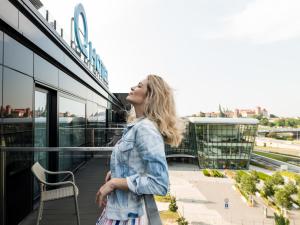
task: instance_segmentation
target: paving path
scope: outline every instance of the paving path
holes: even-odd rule
[[[194,165],[188,164],[170,163],[169,168],[171,194],[176,196],[179,209],[179,211],[189,222],[189,224],[196,225],[263,225],[274,225],[273,218],[264,218],[263,212],[263,208],[260,204],[255,207],[250,207],[241,199],[240,194],[233,190],[233,180],[226,178],[214,178],[206,177],[200,172],[198,167]],[[225,210],[224,199],[229,198],[229,208]]]

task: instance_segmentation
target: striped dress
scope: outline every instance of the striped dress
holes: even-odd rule
[[[102,212],[101,216],[99,218],[96,223],[96,225],[148,225],[148,222],[147,215],[145,214],[140,217],[132,219],[126,220],[115,220],[109,219],[106,217],[105,208]],[[145,211],[145,208],[144,209]]]

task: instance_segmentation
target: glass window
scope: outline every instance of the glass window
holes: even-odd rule
[[[54,66],[39,56],[35,54],[34,55],[34,78],[38,80],[46,83],[51,85],[55,87],[58,87],[58,69]]]
[[[36,89],[35,94],[35,101],[34,122],[35,123],[34,130],[34,146],[37,147],[47,147],[49,146],[48,139],[48,110],[49,112],[48,103],[48,95],[47,91],[38,89]],[[44,168],[48,168],[48,156],[47,152],[34,152],[34,162],[38,161]],[[34,198],[38,197],[39,193],[39,187],[37,182],[35,178],[34,183]]]
[[[4,32],[0,31],[0,64],[3,64],[3,33]]]
[[[69,98],[61,96],[59,96],[59,146],[64,147],[81,147],[86,145],[85,134],[86,129],[85,110],[85,104],[81,102],[74,99]],[[83,156],[77,153],[68,152],[66,153],[60,153],[59,160],[59,170],[70,170],[76,167],[78,164],[84,160]]]
[[[9,36],[5,34],[4,35],[4,65],[8,66],[21,72],[31,76],[33,75],[33,52]]]
[[[8,68],[4,68],[3,79],[3,109],[4,143],[5,146],[19,146],[21,147],[32,146],[32,106],[33,84],[33,80],[29,77]]]

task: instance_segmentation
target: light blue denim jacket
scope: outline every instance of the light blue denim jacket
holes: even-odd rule
[[[142,216],[144,214],[143,209],[143,194],[167,195],[169,183],[168,168],[165,155],[165,151],[163,138],[159,131],[152,121],[146,118],[141,118],[136,121],[127,125],[127,126],[123,132],[123,136],[115,146],[111,156],[110,162],[111,176],[113,178],[126,178],[129,189],[129,191],[119,190],[118,189],[114,191],[108,196],[108,200],[106,208],[106,214],[107,218],[117,220],[125,220]]]

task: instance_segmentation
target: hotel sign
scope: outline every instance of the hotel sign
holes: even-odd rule
[[[107,82],[108,74],[107,76],[107,71],[100,57],[97,53],[95,47],[94,49],[92,43],[90,40],[89,42],[87,21],[85,11],[82,4],[78,4],[75,8],[74,13],[74,30],[75,42],[76,46],[83,55],[85,59],[87,59],[90,65],[92,65],[93,69],[96,73],[98,75],[104,80]],[[82,19],[83,27],[82,31],[79,26],[79,21],[80,17]]]

